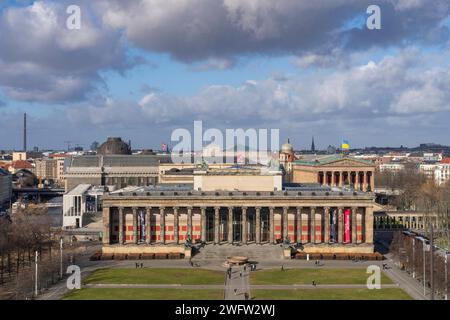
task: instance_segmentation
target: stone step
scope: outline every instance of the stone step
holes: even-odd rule
[[[198,253],[194,255],[193,260],[206,260],[213,259],[215,260],[220,259],[224,260],[230,256],[244,256],[250,259],[255,260],[280,259],[282,255],[282,247],[273,245],[245,245],[241,246],[223,245],[208,245],[200,249]]]

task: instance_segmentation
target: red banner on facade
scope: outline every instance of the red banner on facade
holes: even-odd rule
[[[350,211],[349,209],[345,209],[344,212],[344,242],[350,242],[350,236],[351,238],[350,231]]]

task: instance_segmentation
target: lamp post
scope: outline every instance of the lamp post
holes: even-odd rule
[[[430,300],[434,300],[434,254],[434,243],[433,239],[434,235],[433,224],[434,223],[430,222],[430,281],[431,291]]]
[[[35,297],[37,297],[38,293],[38,252],[36,249],[35,254]]]
[[[415,237],[413,237],[412,240],[412,277],[415,278]]]
[[[445,300],[448,300],[448,258],[449,252],[446,252],[445,257]]]
[[[63,238],[61,235],[60,242],[60,279],[64,278],[63,277]]]
[[[426,243],[423,239],[422,243],[423,245],[423,282],[424,296],[426,296],[426,257],[425,253],[426,249]]]

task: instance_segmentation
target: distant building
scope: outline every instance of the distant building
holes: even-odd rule
[[[397,172],[401,171],[405,169],[405,165],[401,163],[394,163],[390,162],[392,163],[382,164],[379,166],[380,172]]]
[[[442,153],[424,153],[423,156],[423,161],[425,162],[429,162],[433,163],[438,162],[442,160]]]
[[[12,161],[24,161],[28,159],[28,155],[27,152],[13,152],[12,159]]]
[[[438,168],[438,164],[422,163],[420,163],[418,168],[420,173],[421,173],[427,177],[429,179],[434,179],[435,174],[435,170]]]
[[[125,143],[120,137],[108,137],[106,142],[99,146],[97,150],[97,154],[102,155],[131,155],[131,148],[130,144]]]
[[[65,228],[69,227],[76,228],[80,228],[84,226],[88,220],[86,219],[88,214],[94,215],[98,212],[102,212],[101,197],[104,193],[104,188],[99,187],[95,187],[89,184],[80,184],[69,192],[63,196],[63,227]]]
[[[56,179],[57,183],[61,186],[65,186],[64,166],[65,162],[66,154],[62,153],[57,153],[59,154],[54,154],[50,155],[51,158],[55,160],[55,167]]]
[[[12,194],[12,176],[8,171],[1,168],[0,169],[0,207],[6,203],[10,201]]]
[[[450,158],[446,158],[441,161],[436,167],[434,174],[435,182],[438,185],[442,185],[446,183],[450,180]]]
[[[293,147],[290,143],[289,138],[286,143],[282,145],[279,155],[279,162],[283,171],[284,171],[283,181],[286,182],[290,182],[292,181],[293,163],[296,159],[294,152]]]
[[[337,186],[349,186],[362,191],[369,191],[374,189],[374,175],[375,167],[372,162],[358,159],[342,155],[326,155],[328,156],[316,157],[305,159],[297,160],[293,162],[293,183],[318,183],[322,185]]]
[[[56,160],[52,159],[45,158],[43,159],[36,159],[34,163],[35,163],[35,167],[34,172],[39,180],[56,180],[57,175],[56,172]]]
[[[25,160],[18,160],[14,161],[14,159],[9,167],[10,174],[11,173],[13,174],[19,171],[24,169],[29,171],[34,172],[35,166],[34,168],[33,164]]]
[[[336,147],[331,145],[330,144],[327,148],[327,153],[330,154],[335,154],[336,152]]]
[[[67,157],[65,161],[65,169],[64,174],[66,191],[69,191],[80,184],[90,184],[94,186],[111,186],[115,188],[123,188],[130,185],[139,186],[144,186],[153,185],[157,182],[159,171],[159,163],[163,160],[167,160],[168,156],[150,155],[89,155],[85,156]]]

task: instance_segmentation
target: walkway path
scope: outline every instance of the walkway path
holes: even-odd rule
[[[245,300],[245,293],[249,293],[248,294],[250,298],[249,274],[248,267],[245,272],[243,267],[233,267],[232,269],[231,278],[227,277],[225,288],[225,300]]]
[[[403,288],[413,299],[418,300],[424,300],[429,298],[423,295],[423,286],[415,279],[403,271],[400,270],[394,263],[389,254],[386,255],[387,259],[387,264],[389,268],[386,270],[384,270],[385,274],[391,278],[395,282],[399,284],[401,288]]]
[[[236,280],[235,285],[225,285],[225,291],[229,293],[229,297],[225,296],[226,300],[240,300],[244,299],[244,293],[249,292],[249,288],[256,289],[282,290],[305,289],[366,289],[367,285],[347,284],[323,284],[314,286],[305,284],[281,285],[248,285],[248,275],[242,279],[238,276],[233,280]],[[82,287],[85,288],[126,288],[153,289],[157,288],[174,289],[191,289],[195,290],[214,289],[223,289],[223,285],[193,285],[171,284],[87,284]],[[399,284],[388,284],[386,285],[382,285],[382,288],[398,288]],[[234,294],[234,289],[237,289],[237,295]]]

